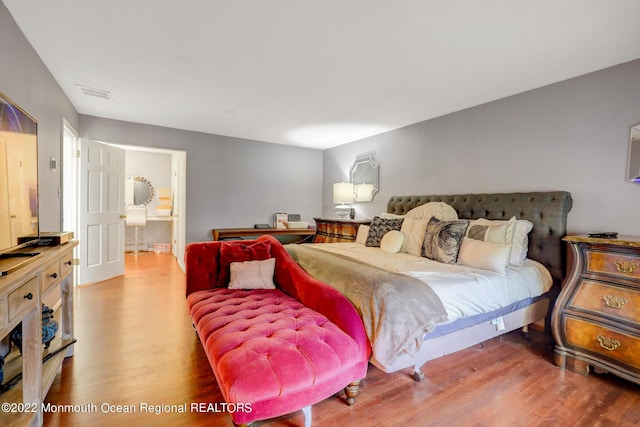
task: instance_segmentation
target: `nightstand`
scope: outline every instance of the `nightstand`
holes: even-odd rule
[[[356,220],[336,218],[322,218],[316,217],[314,219],[316,223],[316,234],[314,239],[314,243],[350,242],[354,242],[356,239],[357,232],[360,225],[369,225],[372,220]]]
[[[552,330],[556,341],[554,362],[562,368],[588,376],[590,365],[597,372],[608,372],[640,384],[640,237],[621,237],[616,239],[569,236],[563,239],[568,242],[572,259],[570,272],[564,283],[552,314]]]

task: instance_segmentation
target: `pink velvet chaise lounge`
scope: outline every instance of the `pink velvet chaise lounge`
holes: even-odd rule
[[[366,376],[370,347],[361,319],[352,304],[341,294],[329,286],[310,277],[289,255],[282,245],[272,236],[263,236],[256,240],[248,241],[191,243],[186,248],[186,291],[188,306],[197,332],[224,398],[229,405],[237,405],[236,410],[230,413],[234,423],[248,425],[254,421],[272,418],[300,410],[304,412],[306,426],[311,424],[310,406],[345,389],[348,404],[353,404],[360,380]],[[228,288],[229,262],[275,257],[274,289],[259,289],[249,290]]]

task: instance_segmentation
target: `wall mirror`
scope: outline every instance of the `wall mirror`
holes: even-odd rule
[[[154,196],[154,189],[151,183],[143,177],[137,176],[131,176],[127,178],[127,203],[132,205],[141,206],[146,205],[151,202]]]
[[[640,184],[640,123],[631,128],[630,137],[629,161],[628,165],[627,178],[628,181],[633,183]]]
[[[359,158],[355,162],[351,171],[351,182],[354,186],[354,202],[368,202],[373,200],[374,195],[378,190],[378,165],[372,156]]]

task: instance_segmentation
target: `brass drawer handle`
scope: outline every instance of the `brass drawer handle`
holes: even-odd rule
[[[617,268],[618,271],[622,273],[626,273],[628,274],[632,273],[640,266],[639,264],[635,262],[623,261],[615,261],[614,263]]]
[[[628,300],[622,297],[609,295],[604,295],[602,298],[607,306],[612,308],[619,309],[623,307],[628,301]]]
[[[597,339],[600,346],[605,349],[611,351],[617,350],[621,345],[620,341],[607,337],[601,335],[597,335],[596,338]]]

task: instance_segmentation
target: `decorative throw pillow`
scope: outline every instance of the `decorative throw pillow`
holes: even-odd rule
[[[356,243],[358,243],[364,245],[366,244],[366,240],[369,232],[369,228],[371,228],[367,225],[360,225],[357,232],[356,239]]]
[[[218,286],[226,286],[229,281],[229,270],[231,262],[241,262],[253,260],[262,260],[271,258],[271,253],[270,242],[255,242],[249,243],[241,241],[226,241],[221,243],[219,265],[219,269],[217,281]]]
[[[481,269],[494,271],[504,275],[509,261],[511,245],[486,241],[476,240],[471,238],[465,237],[462,241],[458,255],[457,264],[459,264]]]
[[[374,247],[379,247],[382,237],[388,232],[394,230],[400,230],[403,219],[384,219],[377,216],[372,220],[369,230],[366,241],[365,246]]]
[[[466,233],[466,237],[477,240],[499,243],[507,243],[511,244],[516,223],[515,216],[512,219],[506,222],[496,223],[487,223],[481,220],[471,221]]]
[[[428,220],[405,218],[401,227],[401,231],[404,236],[404,243],[401,251],[412,255],[421,256],[422,245],[423,245]]]
[[[482,218],[482,219],[473,220],[470,225],[470,229],[474,225],[496,226],[507,225],[506,241],[511,243],[512,246],[509,263],[516,265],[522,265],[527,255],[528,249],[528,235],[534,224],[527,220],[516,220],[515,216],[508,221],[502,220],[490,220]]]
[[[379,216],[384,219],[404,219],[405,217],[405,215],[401,215],[390,213],[381,213]]]
[[[422,248],[422,256],[444,263],[455,264],[458,256],[459,248],[466,231],[469,221],[467,220],[441,221],[436,218],[432,218],[427,225],[424,242]]]
[[[458,219],[458,215],[455,209],[451,206],[443,202],[429,202],[416,207],[407,212],[405,216],[406,218],[430,220],[433,216],[438,219],[447,221]]]
[[[229,289],[275,289],[275,285],[273,280],[275,268],[275,257],[258,261],[232,262],[230,265],[230,276]]]
[[[529,240],[528,235],[533,228],[533,223],[527,220],[517,220],[516,223],[515,233],[513,239],[510,261],[511,264],[522,265],[527,256]]]
[[[380,245],[381,250],[386,253],[396,253],[400,251],[403,245],[405,239],[404,235],[401,231],[395,230],[391,230],[384,235],[381,240]]]

